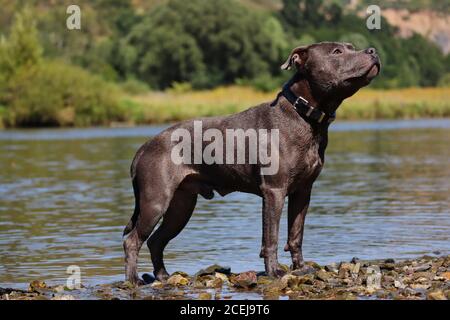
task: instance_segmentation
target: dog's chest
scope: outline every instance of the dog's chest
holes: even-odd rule
[[[302,184],[306,182],[313,182],[317,178],[321,171],[323,166],[323,160],[320,156],[319,149],[319,145],[314,143],[305,148],[304,146],[303,152],[299,152],[296,157],[296,162],[295,160],[291,169],[291,184],[295,189],[295,185]]]

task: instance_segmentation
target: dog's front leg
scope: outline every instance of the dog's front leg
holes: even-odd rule
[[[265,267],[266,273],[270,276],[280,276],[284,274],[283,270],[279,268],[277,254],[278,244],[279,224],[284,202],[285,194],[284,190],[278,189],[270,189],[263,191],[263,228],[262,247],[261,254],[264,258]]]
[[[288,240],[284,250],[286,251],[290,251],[293,265],[293,269],[299,269],[303,266],[302,244],[305,218],[309,205],[311,192],[311,188],[308,187],[290,195],[288,199]]]

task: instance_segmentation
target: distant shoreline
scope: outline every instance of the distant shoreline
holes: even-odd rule
[[[269,92],[261,92],[249,87],[235,86],[228,86],[208,90],[179,92],[170,90],[162,92],[154,91],[136,95],[123,94],[119,99],[119,103],[126,116],[119,119],[113,119],[104,125],[111,127],[129,127],[141,125],[166,124],[199,117],[218,116],[236,113],[262,103],[271,101],[276,97],[277,91]],[[406,119],[435,118],[450,118],[450,87],[437,88],[374,89],[366,88],[345,101],[337,111],[338,120],[383,120]],[[38,124],[33,126],[14,126],[10,128],[49,128],[49,126],[42,126]],[[64,122],[50,127],[83,127]],[[0,128],[7,127],[2,124],[0,112]]]

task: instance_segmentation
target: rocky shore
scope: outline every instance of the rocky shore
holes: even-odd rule
[[[143,286],[136,287],[127,282],[119,282],[75,289],[71,290],[63,286],[47,286],[43,281],[34,281],[30,283],[28,290],[17,290],[9,288],[0,288],[0,300],[34,300],[43,299],[62,300],[85,299],[200,299],[204,300],[217,299],[380,299],[421,299],[444,300],[450,299],[450,255],[438,257],[424,256],[418,259],[397,261],[393,259],[379,260],[361,260],[354,258],[349,262],[343,262],[322,266],[314,262],[305,262],[303,269],[291,271],[285,265],[286,275],[279,279],[267,277],[263,272],[250,271],[239,273],[233,273],[230,268],[214,265],[201,270],[194,275],[189,275],[183,272],[174,272],[166,282],[155,281],[150,275],[144,275],[144,279],[150,283]]]

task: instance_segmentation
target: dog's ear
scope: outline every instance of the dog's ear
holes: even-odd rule
[[[293,49],[285,63],[281,65],[281,69],[284,70],[290,70],[294,64],[295,65],[299,66],[305,63],[307,57],[307,53],[309,46],[301,46],[294,49]]]

